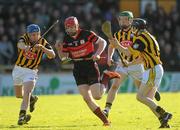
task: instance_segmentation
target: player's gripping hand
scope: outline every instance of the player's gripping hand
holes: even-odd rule
[[[41,50],[45,47],[44,46],[40,44],[36,44],[33,48],[35,48],[35,50]]]
[[[93,61],[101,60],[100,59],[100,55],[93,55],[92,57]]]
[[[29,46],[25,46],[24,51],[25,49],[25,52],[29,51],[31,47]]]
[[[55,46],[56,50],[60,50],[58,49],[62,48],[62,44],[58,42],[56,42]]]
[[[108,39],[111,46],[117,49],[118,49],[120,45],[118,40],[115,38],[110,38],[112,39]]]

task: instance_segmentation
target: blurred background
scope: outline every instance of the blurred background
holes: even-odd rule
[[[159,43],[161,54],[161,58],[165,72],[159,91],[171,91],[175,92],[180,90],[180,82],[179,80],[180,72],[180,1],[178,0],[35,0],[0,0],[0,95],[6,96],[7,95],[13,95],[13,84],[11,74],[13,67],[17,57],[17,47],[16,47],[18,39],[25,31],[27,24],[35,23],[41,26],[42,33],[46,31],[50,25],[58,19],[60,20],[60,24],[51,30],[46,36],[47,41],[53,45],[58,41],[62,41],[64,34],[64,30],[63,23],[65,18],[69,16],[76,16],[80,23],[81,28],[93,31],[105,39],[106,39],[101,30],[101,26],[104,21],[108,20],[112,22],[112,31],[114,32],[120,29],[116,19],[118,12],[125,10],[129,10],[133,12],[135,17],[140,17],[146,19],[148,23],[148,29],[155,37]],[[45,55],[39,67],[39,77],[35,91],[36,94],[48,94],[71,93],[77,93],[77,90],[74,79],[72,75],[72,63],[62,65],[58,57],[54,60],[48,60]],[[121,92],[134,92],[135,88],[131,78],[128,78],[119,90]],[[107,69],[106,60],[104,58],[98,62],[101,70]],[[107,50],[102,55],[107,57]],[[113,58],[119,58],[116,53]]]

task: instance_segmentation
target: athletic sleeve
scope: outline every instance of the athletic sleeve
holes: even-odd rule
[[[91,42],[96,43],[96,41],[97,41],[99,37],[92,31],[90,31],[90,36],[89,34],[88,40]]]
[[[45,47],[48,49],[52,49],[52,46],[48,43],[46,39],[44,39],[45,44],[46,42]]]
[[[48,49],[52,49],[52,46],[48,43],[46,43],[45,47]]]
[[[62,48],[62,52],[69,52],[68,47],[66,43],[66,37],[65,37],[62,44],[63,44]]]
[[[27,44],[24,37],[20,37],[18,41],[18,43],[24,43],[26,45]]]

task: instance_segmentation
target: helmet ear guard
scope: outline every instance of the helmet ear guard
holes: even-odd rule
[[[146,20],[139,18],[135,18],[135,20],[134,18],[131,26],[137,28],[138,30],[142,29],[146,29],[147,28],[147,24]]]

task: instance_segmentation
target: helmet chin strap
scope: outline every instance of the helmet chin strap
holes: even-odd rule
[[[131,26],[130,25],[128,26],[125,27],[127,28],[123,27],[121,28],[126,31],[130,29]]]

